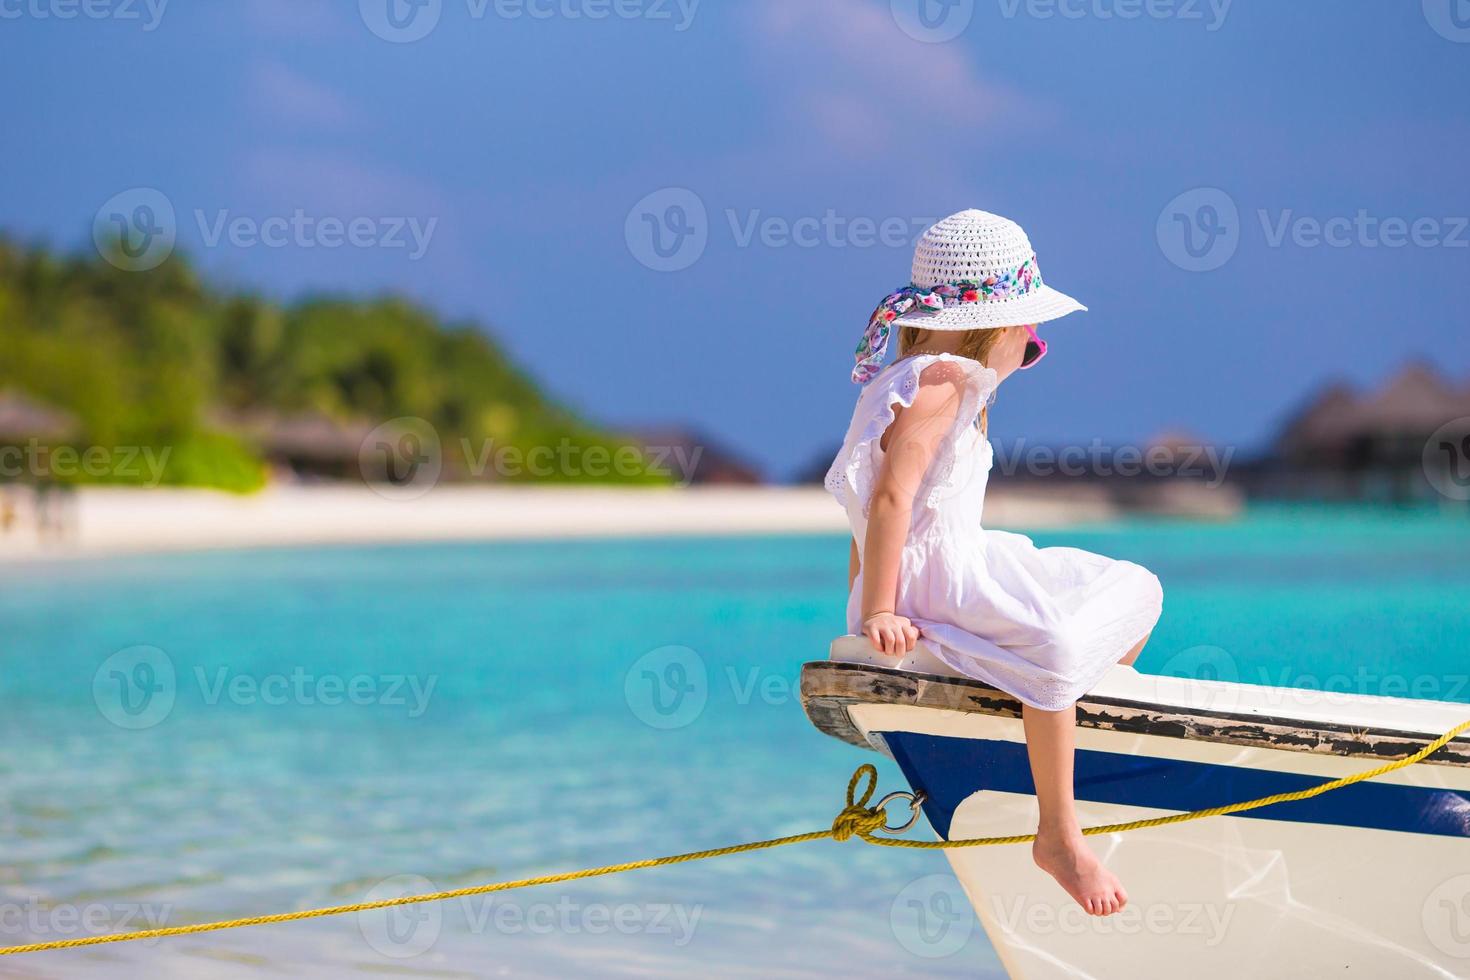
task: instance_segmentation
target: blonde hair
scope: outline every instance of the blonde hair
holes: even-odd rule
[[[989,328],[963,331],[956,352],[958,356],[967,358],[988,366],[987,359],[992,350],[1000,340],[1003,334],[1002,329]],[[898,337],[899,345],[898,358],[906,357],[909,350],[922,344],[930,332],[921,327],[905,326],[900,329]],[[981,409],[980,418],[982,432],[988,432],[988,405]]]
[[[1003,331],[995,328],[962,331],[956,354],[988,366],[986,359],[993,348],[1001,338]],[[930,332],[921,327],[905,326],[899,330],[899,357],[905,356],[912,347],[921,345],[923,341],[927,339]]]

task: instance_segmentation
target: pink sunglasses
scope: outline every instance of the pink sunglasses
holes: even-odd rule
[[[1030,337],[1023,354],[1023,358],[1019,367],[1025,369],[1032,367],[1043,358],[1047,350],[1047,343],[1038,336],[1032,324],[1024,325]]]

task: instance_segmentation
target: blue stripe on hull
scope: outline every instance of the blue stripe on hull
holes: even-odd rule
[[[1081,800],[1180,811],[1190,811],[1310,787],[1325,781],[1322,777],[1223,765],[1079,749],[1076,755],[1076,796]],[[1034,787],[1024,744],[1006,741],[961,738],[902,732],[883,732],[883,737],[911,785],[926,791],[925,815],[940,836],[947,839],[955,810],[968,797],[981,789],[1033,795]],[[1369,781],[1342,788],[1311,799],[1272,805],[1235,816],[1470,838],[1470,792],[1394,785]]]

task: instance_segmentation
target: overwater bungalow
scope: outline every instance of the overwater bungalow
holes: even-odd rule
[[[1248,478],[1253,494],[1280,497],[1401,503],[1445,499],[1435,482],[1445,468],[1470,462],[1452,457],[1461,451],[1458,444],[1430,445],[1431,436],[1460,420],[1470,436],[1470,385],[1457,385],[1426,362],[1411,362],[1377,388],[1365,392],[1339,381],[1322,389],[1287,420],[1269,456],[1251,468]]]

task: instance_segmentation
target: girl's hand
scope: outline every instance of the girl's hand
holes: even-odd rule
[[[920,632],[907,618],[888,612],[881,612],[865,618],[862,625],[862,631],[876,650],[886,655],[894,657],[904,656],[914,650]]]

